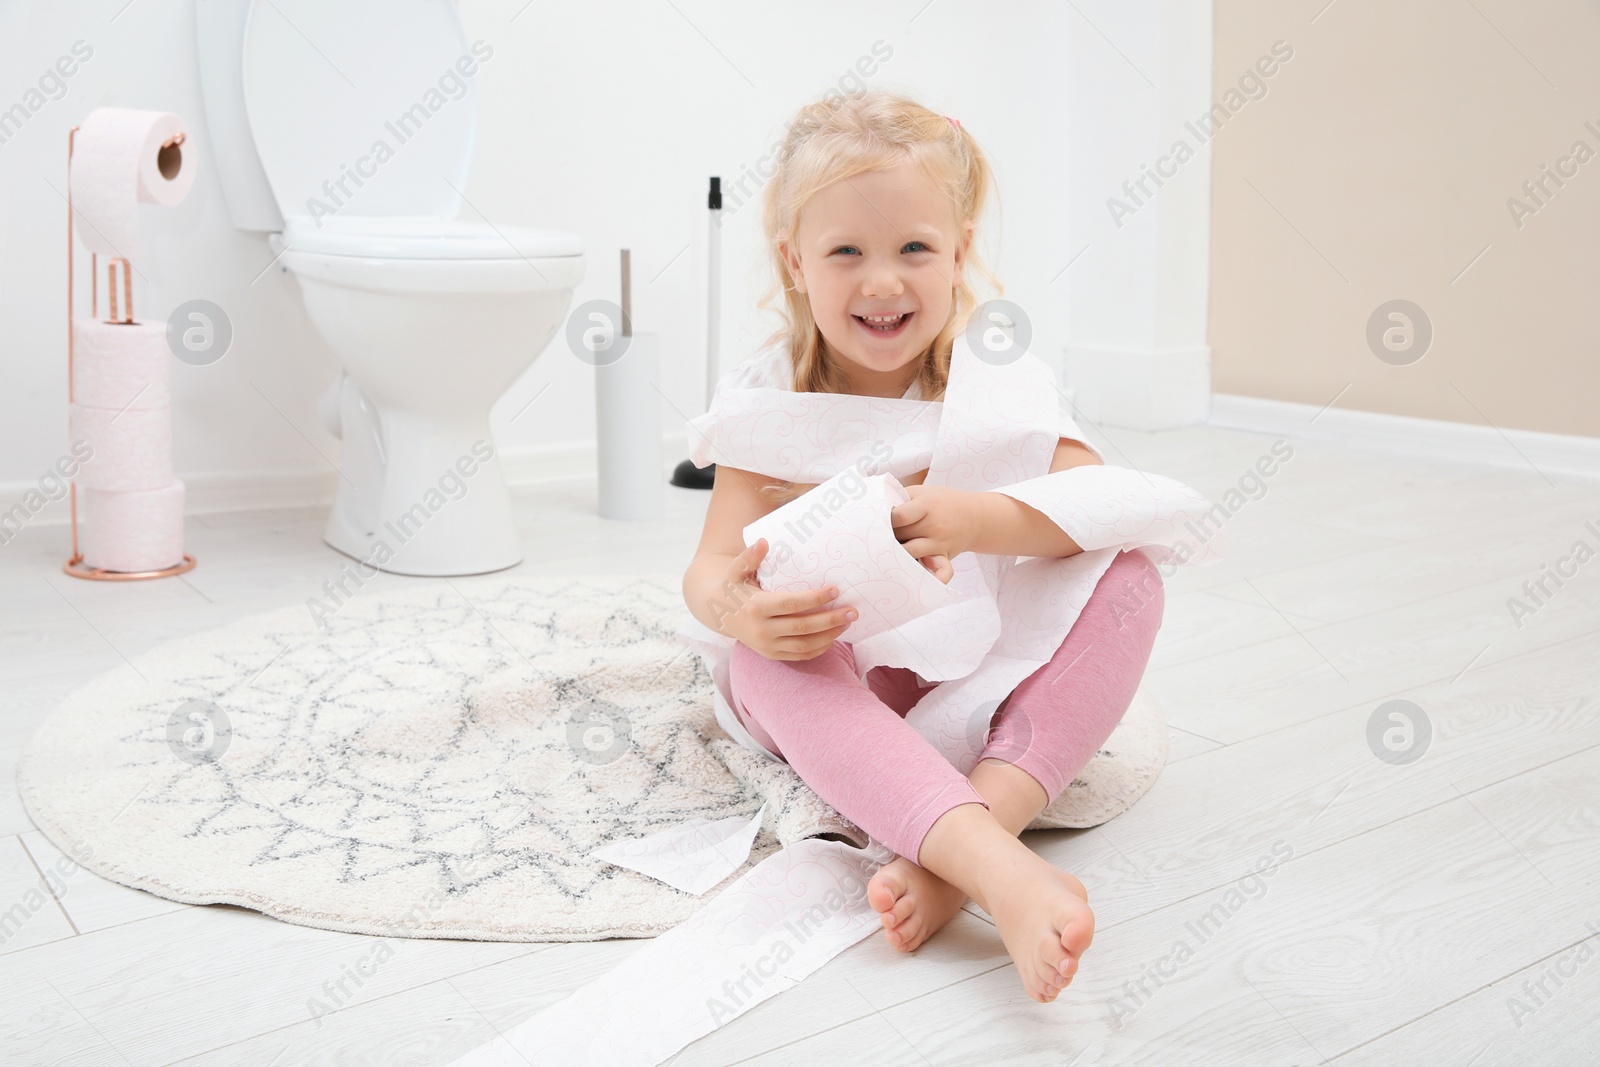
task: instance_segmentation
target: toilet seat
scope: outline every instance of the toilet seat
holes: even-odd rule
[[[374,293],[409,293],[421,295],[522,293],[545,291],[571,291],[583,280],[585,267],[583,255],[538,257],[506,257],[479,259],[406,259],[307,251],[291,245],[285,250],[277,242],[278,235],[273,235],[273,249],[280,251],[279,266],[301,278]]]
[[[280,242],[297,251],[327,255],[406,260],[514,260],[583,255],[582,241],[575,233],[519,226],[493,225],[481,221],[409,216],[326,218],[316,221],[306,217],[288,218]]]
[[[285,268],[298,275],[348,287],[378,292],[496,293],[522,292],[575,287],[584,275],[581,239],[574,233],[515,226],[494,226],[478,221],[413,216],[324,218],[320,228],[309,217],[288,218],[283,233],[270,235],[269,243]]]

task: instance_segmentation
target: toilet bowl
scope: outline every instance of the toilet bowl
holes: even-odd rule
[[[545,349],[561,325],[585,271],[581,239],[570,233],[460,217],[475,132],[477,68],[493,59],[491,46],[467,42],[454,6],[446,0],[201,0],[196,7],[205,112],[229,209],[237,227],[266,232],[274,261],[296,281],[309,318],[344,369],[324,396],[322,420],[342,441],[339,478],[324,538],[332,547],[378,570],[417,575],[465,575],[502,569],[521,562],[522,550],[489,421],[490,408]]]

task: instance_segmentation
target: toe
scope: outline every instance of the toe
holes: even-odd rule
[[[1092,917],[1070,919],[1061,929],[1058,945],[1053,947],[1060,949],[1066,955],[1076,958],[1080,957],[1092,942],[1094,930]],[[1053,953],[1054,957],[1053,963],[1060,963],[1061,953]]]
[[[1078,957],[1089,947],[1094,934],[1095,920],[1092,910],[1084,904],[1074,902],[1055,912],[1053,926],[1060,931],[1059,947],[1072,957]],[[1060,956],[1056,955],[1053,962],[1059,962]]]
[[[889,934],[891,944],[902,952],[909,952],[915,949],[923,939],[920,935],[919,925],[915,920],[911,920],[898,927]]]
[[[905,894],[906,886],[904,879],[889,867],[881,868],[869,881],[868,890],[868,899],[873,908],[880,913],[890,912]]]
[[[1041,962],[1036,969],[1036,984],[1040,991],[1048,996],[1053,989],[1058,990],[1064,984],[1062,977],[1056,969],[1052,966]]]
[[[1045,940],[1041,947],[1040,957],[1043,970],[1048,975],[1053,975],[1059,977],[1061,967],[1071,956],[1064,946],[1064,937],[1054,937]]]
[[[908,893],[903,896],[888,910],[879,912],[880,921],[885,928],[902,932],[906,932],[906,923],[914,919],[918,911],[913,894]]]
[[[1050,981],[1059,990],[1071,985],[1078,973],[1078,961],[1070,957],[1061,964]]]

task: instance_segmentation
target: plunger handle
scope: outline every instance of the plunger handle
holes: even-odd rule
[[[722,209],[722,199],[719,176],[711,176],[708,196],[709,222],[708,245],[708,312],[706,354],[706,402],[709,409],[715,390],[719,360],[720,293],[720,217]]]
[[[711,176],[707,201],[708,209],[708,310],[706,352],[706,405],[709,410],[714,394],[718,376],[718,361],[720,310],[720,219],[722,208],[720,177]],[[713,487],[716,467],[714,463],[702,468],[696,467],[692,459],[685,459],[678,464],[671,480],[672,485],[689,488],[709,489]]]

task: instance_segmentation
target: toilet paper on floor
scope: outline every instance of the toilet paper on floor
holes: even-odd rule
[[[136,203],[150,203],[169,206],[182,202],[194,183],[196,154],[187,144],[167,144],[181,134],[187,137],[183,120],[174,114],[148,110],[100,107],[90,112],[74,135],[69,177],[75,232],[90,252],[131,259],[140,256]]]
[[[883,928],[865,893],[870,877],[895,854],[879,845],[862,849],[838,842],[806,838],[763,860],[681,925],[645,943],[610,971],[451,1063],[455,1067],[652,1067],[758,1004],[798,984],[844,950]]]
[[[716,820],[697,818],[642,838],[615,842],[591,851],[590,856],[645,874],[692,895],[701,895],[738,869],[747,859],[768,807],[765,803],[752,817],[737,816]]]

